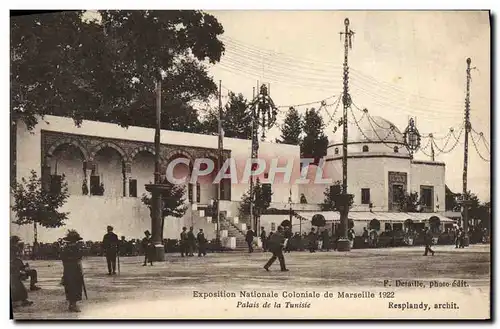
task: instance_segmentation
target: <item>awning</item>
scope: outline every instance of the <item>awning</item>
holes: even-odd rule
[[[362,212],[354,211],[348,214],[349,219],[361,221],[371,221],[372,219],[376,219],[380,221],[391,222],[403,222],[410,218],[414,223],[425,222],[434,216],[439,218],[441,223],[450,222],[448,223],[453,223],[456,221],[437,213],[416,213],[394,212]],[[313,212],[309,211],[307,212],[297,212],[298,215],[308,220],[312,220],[312,217],[317,214],[321,214],[325,218],[327,222],[340,222],[340,213],[336,211],[320,212]]]

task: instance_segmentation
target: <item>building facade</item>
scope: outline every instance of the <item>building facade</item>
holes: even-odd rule
[[[144,186],[154,180],[154,129],[135,127],[123,128],[114,124],[85,121],[77,128],[72,119],[52,116],[47,116],[30,132],[22,122],[17,125],[16,140],[16,162],[15,179],[28,178],[31,170],[35,170],[49,188],[54,188],[60,176],[64,175],[70,195],[62,210],[70,213],[65,227],[47,230],[39,227],[38,238],[40,242],[51,242],[62,236],[68,228],[77,229],[87,240],[100,240],[107,225],[114,225],[116,233],[132,238],[140,238],[143,231],[151,228],[150,211],[141,201],[141,196],[147,193]],[[205,158],[217,162],[218,154],[218,137],[170,131],[161,131],[161,172],[165,174],[168,164],[178,158],[188,159],[189,165],[178,163],[173,169],[173,176],[177,179],[185,178],[185,201],[189,208],[183,218],[166,218],[164,238],[177,238],[183,226],[194,226],[205,230],[207,237],[215,237],[215,226],[201,210],[217,197],[216,185],[212,184],[217,171],[198,177],[196,184],[190,182],[193,165],[197,159]],[[232,217],[237,217],[238,208],[242,197],[249,187],[248,182],[241,182],[246,163],[250,157],[251,141],[229,138],[224,138],[223,157],[235,159],[238,180],[233,182],[226,178],[221,181],[221,209]],[[299,146],[260,143],[259,156],[266,160],[262,175],[263,181],[269,172],[271,159],[276,159],[277,167],[298,160]],[[279,208],[283,203],[287,204],[291,193],[293,203],[299,203],[298,187],[290,182],[282,182],[278,177],[272,187],[272,203]],[[33,228],[11,224],[12,232],[29,241],[33,240]],[[299,166],[292,166],[295,175],[300,175]]]
[[[146,194],[145,185],[154,181],[154,129],[135,127],[123,128],[114,124],[86,121],[78,128],[70,118],[47,116],[30,132],[22,122],[17,125],[16,138],[16,162],[15,179],[28,178],[32,169],[40,174],[47,188],[56,188],[61,176],[65,177],[70,195],[62,210],[70,213],[66,226],[56,229],[38,229],[38,239],[42,242],[54,242],[70,228],[78,230],[86,240],[101,240],[107,225],[113,225],[117,234],[132,238],[140,238],[144,231],[151,228],[150,212],[140,199]],[[436,215],[445,221],[445,164],[440,162],[416,160],[408,153],[400,130],[384,118],[364,116],[361,120],[350,123],[348,145],[348,193],[355,195],[350,217],[356,222],[354,229],[359,235],[369,221],[375,218],[392,223],[403,223],[406,219],[421,220]],[[271,207],[282,212],[291,208],[305,220],[294,220],[293,231],[309,230],[311,216],[321,213],[329,223],[338,223],[339,215],[335,212],[321,212],[319,207],[324,200],[324,192],[336,181],[342,181],[342,131],[331,136],[322,171],[314,165],[308,167],[307,178],[312,182],[305,184],[296,184],[296,179],[301,178],[300,151],[299,146],[261,142],[259,148],[259,158],[263,160],[260,181],[272,188]],[[203,228],[208,238],[215,238],[216,226],[206,212],[207,207],[217,196],[217,185],[212,184],[217,170],[191,181],[191,176],[198,159],[210,159],[216,164],[218,156],[218,136],[213,136],[161,130],[160,162],[162,175],[166,173],[169,164],[180,158],[187,159],[187,163],[179,163],[173,167],[173,176],[177,179],[184,178],[185,200],[188,209],[182,218],[165,218],[164,238],[177,238],[183,226],[193,226],[196,230]],[[239,217],[239,207],[243,196],[249,189],[249,182],[244,180],[251,153],[251,141],[224,137],[223,157],[234,163],[224,172],[228,174],[236,173],[236,181],[225,177],[220,184],[221,210],[225,212],[224,221],[221,225],[221,235],[228,246],[235,246],[237,239],[241,239],[250,221]],[[422,209],[418,215],[401,212],[399,199],[403,193],[418,192]],[[288,215],[261,215],[259,224],[269,232],[276,228]],[[33,227],[11,225],[11,231],[27,241],[33,241]],[[272,167],[280,168],[272,180]],[[288,180],[283,172],[286,167],[290,173]],[[331,180],[322,183],[318,178]]]

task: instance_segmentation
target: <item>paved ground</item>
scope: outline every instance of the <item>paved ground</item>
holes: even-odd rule
[[[182,258],[177,255],[167,255],[166,262],[142,268],[142,257],[121,258],[121,274],[113,277],[107,277],[104,258],[90,258],[84,260],[85,279],[89,298],[81,303],[82,313],[76,314],[67,313],[63,289],[59,284],[62,271],[61,261],[42,261],[30,262],[31,267],[38,269],[40,291],[30,293],[30,299],[36,303],[28,308],[14,308],[15,319],[48,319],[145,317],[174,318],[222,316],[241,317],[236,314],[241,308],[236,306],[238,299],[193,299],[194,291],[206,292],[251,290],[264,291],[276,290],[280,293],[285,290],[325,292],[330,289],[336,293],[340,290],[361,291],[368,289],[382,290],[384,280],[406,279],[411,280],[418,279],[427,282],[431,280],[466,280],[471,289],[465,290],[430,290],[445,298],[460,299],[466,295],[468,302],[474,303],[472,296],[485,305],[489,305],[490,247],[486,245],[475,245],[465,249],[456,249],[452,246],[437,246],[435,257],[422,257],[423,247],[405,247],[401,248],[354,250],[348,253],[330,252],[297,252],[286,255],[287,266],[291,272],[280,272],[277,262],[268,273],[262,267],[270,254],[261,252],[252,254],[238,253],[210,254],[204,258]],[[315,312],[309,310],[303,310],[302,317]],[[430,292],[421,290],[419,296],[428,296]],[[147,308],[148,312],[139,311],[138,305]],[[354,303],[352,312],[359,312],[359,303],[354,311]],[[215,303],[226,303],[218,309]],[[463,307],[458,314],[465,314]],[[247,317],[252,316],[247,309]],[[216,309],[222,312],[215,315]]]

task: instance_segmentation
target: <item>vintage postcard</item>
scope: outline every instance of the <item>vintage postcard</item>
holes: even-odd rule
[[[84,10],[27,14],[11,12],[10,70],[11,96],[10,293],[14,319],[302,319],[491,319],[491,258],[490,11],[306,11]]]

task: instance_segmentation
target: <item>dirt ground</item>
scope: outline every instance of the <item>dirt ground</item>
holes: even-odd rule
[[[448,288],[413,291],[392,287],[400,301],[429,298],[438,295],[448,302],[461,301],[464,307],[454,312],[460,316],[473,305],[489,308],[490,262],[490,245],[475,245],[464,249],[456,249],[452,246],[435,246],[436,256],[423,257],[423,247],[353,250],[347,253],[333,252],[293,252],[284,256],[290,272],[280,272],[277,261],[267,273],[262,267],[271,254],[258,252],[252,254],[236,252],[211,254],[201,258],[197,257],[182,258],[178,255],[168,254],[165,262],[143,267],[141,257],[124,257],[120,259],[121,270],[119,275],[108,277],[105,258],[89,258],[83,260],[88,299],[80,303],[82,313],[68,313],[63,288],[59,284],[62,273],[62,263],[58,261],[29,261],[31,268],[37,268],[41,290],[29,293],[29,298],[35,303],[31,306],[14,308],[14,319],[143,318],[241,318],[259,318],[271,314],[264,310],[259,313],[250,306],[241,308],[248,299],[216,297],[212,298],[194,298],[197,293],[235,292],[239,295],[241,290],[266,292],[275,291],[281,295],[283,291],[311,291],[323,294],[331,290],[335,295],[340,291],[372,291],[376,293],[387,288],[383,283],[398,280],[419,280],[429,285],[432,280],[446,281],[465,280],[469,288]],[[399,313],[390,309],[391,314],[378,313],[365,300],[366,309],[361,311],[353,304],[345,304],[346,309],[344,313],[338,311],[338,299],[328,304],[322,297],[313,301],[315,312],[304,306],[290,314],[283,311],[271,313],[281,317],[308,317],[314,313],[316,317],[341,317],[359,314],[371,314],[375,317],[393,317],[406,316],[413,313]],[[334,305],[337,311],[328,313],[323,310],[327,305]],[[251,303],[260,303],[261,310],[265,300],[253,298]],[[382,307],[388,308],[387,301],[376,299]],[[439,313],[441,317],[455,316],[450,312]],[[305,303],[312,300],[294,300]],[[470,316],[477,314],[469,310]]]

